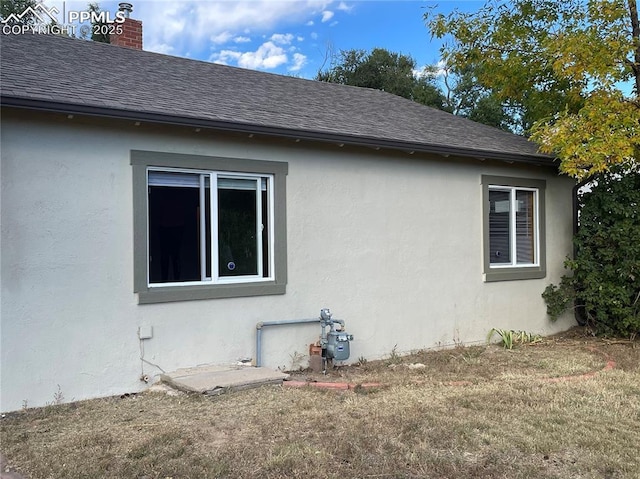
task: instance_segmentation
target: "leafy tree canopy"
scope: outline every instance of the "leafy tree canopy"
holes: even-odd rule
[[[474,121],[516,133],[523,133],[518,121],[518,112],[511,108],[497,97],[492,90],[482,86],[477,79],[476,68],[467,66],[462,69],[452,68],[445,68],[443,78],[446,95],[446,110]]]
[[[416,62],[412,57],[375,47],[370,53],[364,50],[353,50],[342,51],[329,69],[317,73],[316,80],[355,86],[378,89],[431,106],[444,109],[445,99],[440,89],[434,84],[432,77],[428,75],[416,75]]]
[[[518,108],[521,125],[541,146],[542,151],[555,154],[560,158],[563,172],[580,179],[605,171],[614,165],[636,163],[640,155],[640,32],[636,0],[514,0],[510,1],[490,0],[477,12],[471,13],[456,11],[448,15],[427,12],[425,19],[433,35],[440,38],[448,36],[453,40],[442,49],[446,62],[458,70],[473,69],[480,87],[490,90],[495,101],[508,103]]]
[[[12,14],[16,15],[21,15],[29,7],[34,8],[37,4],[36,0],[0,0],[0,19],[5,20]],[[22,19],[20,23],[26,25],[30,25],[35,23],[36,19],[33,14],[27,13]]]

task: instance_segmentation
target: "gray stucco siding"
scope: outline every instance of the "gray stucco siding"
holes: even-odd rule
[[[144,342],[145,359],[167,370],[203,364],[226,364],[254,355],[256,322],[313,317],[325,306],[346,322],[347,330],[355,336],[350,357],[381,358],[396,347],[398,352],[482,341],[493,327],[549,334],[568,328],[573,322],[569,316],[551,324],[541,294],[547,284],[560,280],[563,260],[571,253],[571,182],[550,168],[361,148],[216,133],[212,131],[114,121],[3,109],[1,139],[1,266],[2,311],[0,409],[5,411],[49,403],[58,386],[69,401],[141,390],[141,366],[153,380],[160,371],[140,362],[139,326],[152,326],[154,336]],[[280,294],[139,304],[135,283],[134,172],[132,150],[221,158],[235,158],[286,164],[286,292]],[[546,277],[527,280],[491,282],[484,281],[482,175],[545,180]],[[304,354],[321,333],[315,324],[264,330],[262,362],[266,367],[290,367],[293,353]]]

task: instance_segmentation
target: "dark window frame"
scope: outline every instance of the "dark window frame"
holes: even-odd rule
[[[134,260],[134,292],[138,294],[139,304],[180,301],[284,294],[286,290],[287,275],[286,214],[286,177],[288,173],[288,163],[248,159],[219,157],[148,151],[132,150],[130,156],[132,168],[133,192]],[[273,253],[274,274],[272,280],[219,284],[208,284],[165,286],[150,286],[148,280],[148,243],[148,196],[147,171],[149,167],[190,169],[226,172],[240,174],[262,174],[273,175],[273,191],[274,203],[273,234],[274,238]]]
[[[536,179],[482,175],[481,180],[482,189],[483,233],[483,250],[484,278],[485,282],[534,279],[540,279],[546,277],[546,238],[545,199],[546,181]],[[537,252],[538,260],[536,265],[500,266],[502,267],[492,266],[490,259],[490,210],[489,191],[490,187],[501,187],[537,189],[538,221],[536,234],[539,247]]]

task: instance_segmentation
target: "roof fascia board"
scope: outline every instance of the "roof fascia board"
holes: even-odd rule
[[[0,96],[0,106],[70,114],[75,114],[155,123],[196,127],[251,134],[257,134],[296,139],[340,143],[356,146],[387,148],[397,150],[437,154],[445,156],[456,156],[469,157],[484,160],[500,160],[511,162],[532,164],[557,168],[557,160],[547,155],[520,155],[489,151],[422,144],[332,133],[319,132],[223,121],[134,111],[129,110],[98,107],[86,105],[47,101],[46,100],[6,96]]]

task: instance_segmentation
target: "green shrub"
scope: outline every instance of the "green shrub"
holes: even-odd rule
[[[571,305],[577,309],[577,320],[590,326],[598,333],[635,337],[640,331],[640,166],[636,164],[623,169],[619,167],[594,177],[590,189],[579,194],[580,227],[574,241],[576,254],[573,260],[567,259],[564,266],[573,273],[563,277],[559,285],[549,285],[542,295],[546,302],[548,313],[554,320]]]

